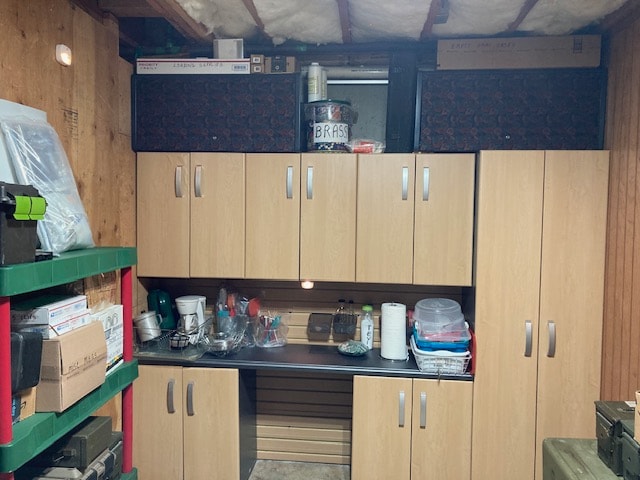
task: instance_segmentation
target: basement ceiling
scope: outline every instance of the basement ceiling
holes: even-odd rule
[[[542,35],[561,35],[581,33],[602,33],[608,28],[638,14],[637,1],[633,0],[407,0],[397,1],[375,0],[74,0],[83,8],[102,14],[108,13],[117,17],[120,25],[121,56],[130,60],[140,56],[212,56],[213,39],[244,38],[245,54],[268,50],[285,54],[313,50],[374,50],[381,45],[417,45],[433,43],[440,38],[455,38]]]

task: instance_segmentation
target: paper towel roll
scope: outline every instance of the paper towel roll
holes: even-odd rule
[[[406,360],[408,356],[406,342],[406,305],[397,303],[383,303],[381,310],[381,356],[386,359],[397,360]]]

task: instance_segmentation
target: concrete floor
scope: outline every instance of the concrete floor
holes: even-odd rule
[[[350,480],[350,468],[346,465],[340,465],[284,461],[258,460],[255,465],[249,480]]]

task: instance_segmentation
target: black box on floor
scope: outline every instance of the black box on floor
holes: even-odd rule
[[[623,421],[630,421],[633,428],[633,423],[635,408],[625,402],[619,401],[595,401],[596,413],[596,434],[598,450],[598,455],[607,466],[617,475],[623,475],[622,454],[622,445]],[[630,436],[633,437],[633,431]]]
[[[624,421],[623,425],[625,428],[621,435],[622,451],[622,464],[623,468],[622,475],[625,480],[640,480],[640,445],[633,437],[633,429],[629,429],[629,423],[633,426],[633,422]]]
[[[35,261],[37,242],[37,233],[36,229],[37,221],[43,219],[46,208],[46,203],[33,186],[11,184],[0,181],[0,265],[7,265],[31,262]]]
[[[618,476],[613,473],[602,461],[597,454],[597,441],[593,439],[566,439],[548,438],[543,440],[543,480],[619,480]]]

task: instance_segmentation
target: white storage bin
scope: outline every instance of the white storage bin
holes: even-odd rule
[[[428,298],[419,301],[416,303],[413,316],[418,332],[421,336],[426,336],[430,334],[445,332],[464,332],[465,328],[465,320],[459,303],[453,300],[446,298]]]

